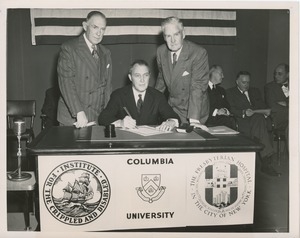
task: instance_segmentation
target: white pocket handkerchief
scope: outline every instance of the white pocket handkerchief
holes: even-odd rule
[[[108,69],[110,67],[110,63],[109,65],[108,63],[106,68]]]
[[[189,72],[185,71],[184,71],[182,75],[183,76],[189,75]]]

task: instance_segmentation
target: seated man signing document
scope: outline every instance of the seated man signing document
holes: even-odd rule
[[[162,93],[152,87],[148,87],[150,76],[150,72],[148,64],[143,60],[138,60],[133,62],[129,70],[128,76],[132,84],[128,85],[116,90],[112,93],[109,101],[105,109],[101,113],[99,117],[99,124],[102,125],[115,124],[116,127],[121,127],[131,129],[135,128],[138,125],[158,125],[157,130],[168,131],[179,125],[179,117],[173,110]]]

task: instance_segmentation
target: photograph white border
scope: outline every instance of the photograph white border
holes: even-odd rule
[[[169,0],[161,1],[158,0],[154,1],[117,1],[113,0],[105,1],[80,1],[76,0],[70,1],[65,0],[53,1],[44,1],[8,0],[0,0],[0,26],[2,34],[1,39],[0,55],[1,61],[0,68],[2,83],[0,88],[1,100],[0,106],[1,114],[1,124],[0,128],[1,140],[1,154],[2,161],[6,161],[6,82],[7,78],[6,71],[6,59],[7,55],[6,48],[6,30],[7,8],[14,8],[99,8],[101,3],[101,8],[192,8],[194,7],[204,9],[290,9],[290,77],[293,81],[294,86],[290,92],[292,101],[290,104],[296,107],[289,110],[294,112],[290,119],[290,127],[293,131],[290,134],[290,157],[294,160],[290,164],[290,172],[289,221],[290,229],[288,233],[203,233],[139,233],[135,232],[131,233],[127,232],[107,233],[66,233],[22,232],[7,232],[6,195],[6,165],[3,163],[1,169],[2,182],[0,186],[1,191],[0,201],[2,214],[0,226],[0,237],[64,237],[67,235],[73,238],[85,236],[86,237],[136,237],[187,237],[217,237],[270,237],[274,238],[279,237],[299,237],[299,147],[299,82],[299,1],[229,1],[183,1],[173,1]]]

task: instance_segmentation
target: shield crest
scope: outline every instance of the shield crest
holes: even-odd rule
[[[149,196],[153,196],[157,191],[160,186],[161,180],[161,175],[159,174],[142,174],[141,177],[141,183],[144,190]]]
[[[223,163],[215,163],[214,165],[210,165],[205,168],[205,178],[206,182],[205,191],[205,198],[206,202],[213,206],[220,208],[228,207],[236,201],[238,196],[238,169],[236,165],[227,163]]]

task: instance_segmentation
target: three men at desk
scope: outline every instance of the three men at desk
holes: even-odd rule
[[[155,89],[149,86],[150,72],[148,64],[142,60],[138,60],[133,62],[130,68],[128,76],[132,84],[116,90],[112,93],[107,106],[101,113],[98,121],[100,125],[107,125],[113,123],[117,127],[133,128],[137,125],[159,125],[158,130],[168,131],[179,125],[180,119],[178,115],[173,110],[162,93]]]

